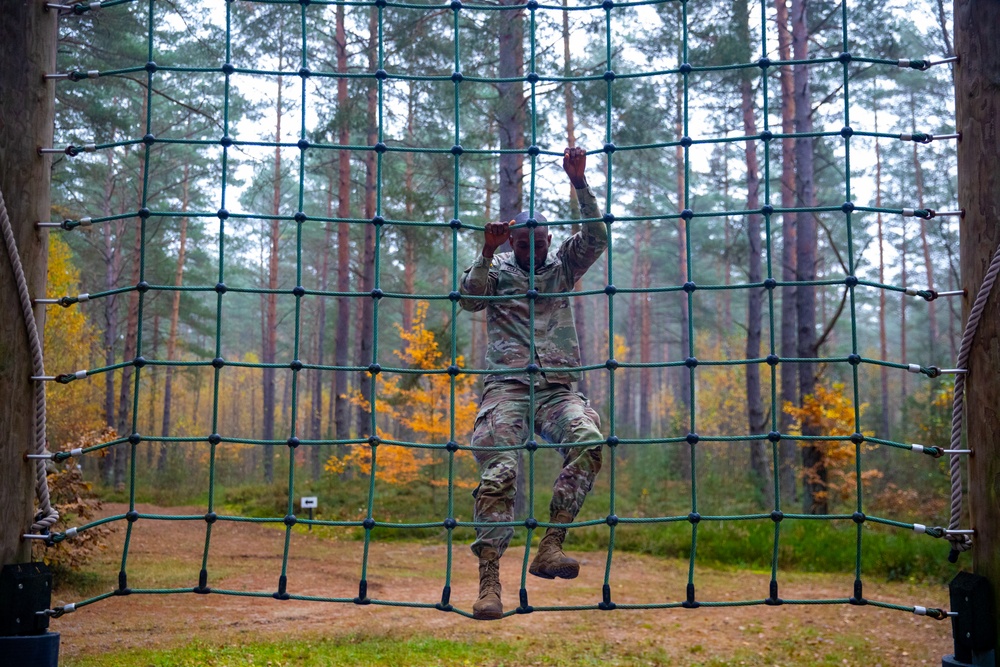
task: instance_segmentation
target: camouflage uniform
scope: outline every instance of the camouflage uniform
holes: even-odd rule
[[[474,494],[476,522],[513,522],[516,470],[516,452],[505,448],[522,446],[529,438],[530,385],[534,385],[534,430],[549,442],[566,444],[603,440],[599,417],[583,395],[572,390],[571,383],[579,379],[579,372],[569,369],[581,366],[579,347],[569,296],[540,297],[535,300],[534,358],[529,357],[532,337],[528,300],[524,296],[529,288],[529,275],[517,265],[512,253],[501,253],[488,260],[481,255],[465,273],[460,288],[463,295],[490,296],[510,295],[512,299],[487,301],[464,298],[459,303],[467,311],[487,310],[488,337],[487,368],[498,372],[487,377],[472,439],[473,447],[494,448],[474,451],[482,478]],[[591,221],[569,239],[535,271],[534,288],[541,294],[568,293],[607,247],[607,230],[603,221]],[[553,515],[560,510],[576,516],[601,467],[602,445],[559,448],[564,457],[563,469],[554,484],[550,510]],[[512,527],[479,528],[472,550],[478,556],[482,548],[490,545],[502,556],[513,534]],[[591,189],[577,189],[583,219],[603,217]],[[547,371],[528,375],[524,369],[532,362]]]

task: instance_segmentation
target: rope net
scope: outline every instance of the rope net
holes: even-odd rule
[[[134,221],[140,232],[138,284],[57,300],[63,306],[134,292],[139,296],[135,359],[52,377],[61,384],[132,367],[131,433],[106,442],[52,455],[56,462],[126,444],[131,450],[128,478],[129,511],[49,536],[54,543],[108,522],[126,522],[119,588],[53,611],[56,616],[116,595],[195,593],[438,609],[472,617],[450,603],[455,530],[483,525],[455,519],[456,453],[472,449],[456,435],[455,412],[456,383],[463,374],[488,375],[489,371],[459,366],[458,341],[459,238],[480,238],[483,227],[463,220],[462,166],[473,159],[517,152],[527,158],[526,192],[529,212],[534,215],[538,174],[548,158],[561,156],[563,150],[540,145],[539,87],[574,83],[602,91],[605,114],[602,148],[589,152],[605,161],[604,221],[610,233],[606,261],[607,287],[569,293],[607,299],[607,359],[579,367],[593,382],[606,382],[609,420],[605,426],[610,507],[607,517],[574,522],[571,527],[606,525],[609,536],[601,595],[591,604],[575,606],[531,606],[527,575],[532,534],[550,525],[534,516],[536,455],[560,443],[523,444],[529,498],[527,519],[506,524],[524,532],[526,541],[518,606],[505,614],[558,610],[718,607],[748,605],[868,605],[943,618],[944,611],[865,598],[862,582],[863,525],[868,522],[945,538],[946,530],[866,514],[861,480],[864,443],[942,456],[943,450],[862,435],[859,367],[881,366],[937,378],[941,369],[867,357],[859,347],[856,290],[868,288],[933,299],[937,294],[856,277],[855,223],[861,214],[890,214],[932,219],[934,210],[855,205],[852,196],[852,140],[863,138],[927,143],[936,138],[927,133],[893,134],[854,128],[851,121],[852,67],[928,69],[933,62],[863,57],[851,52],[847,3],[839,5],[843,49],[839,55],[784,61],[772,58],[777,42],[760,29],[759,59],[716,66],[689,60],[689,3],[659,0],[578,5],[452,3],[441,5],[387,1],[256,0],[299,16],[300,60],[275,70],[246,67],[234,57],[233,2],[225,3],[225,62],[198,67],[157,64],[155,1],[111,0],[62,6],[64,22],[96,10],[115,11],[127,4],[148,7],[145,62],[110,71],[73,71],[62,77],[82,85],[103,77],[130,75],[144,82],[145,135],[57,150],[68,155],[133,146],[141,151],[143,178],[135,211],[49,223],[64,230],[125,220]],[[335,439],[305,439],[299,429],[303,372],[370,374],[370,434],[380,433],[379,377],[420,373],[450,376],[449,438],[442,442],[416,442],[369,436]],[[693,226],[708,218],[759,216],[763,223],[762,280],[740,284],[696,284],[690,233],[684,251],[688,276],[683,284],[638,288],[616,287],[615,245],[631,230],[655,221],[682,221]],[[450,291],[420,294],[383,291],[384,243],[374,245],[372,290],[339,291],[303,288],[303,227],[330,222],[371,228],[380,240],[388,227],[422,226],[450,240]],[[786,600],[779,595],[778,558],[784,521],[830,520],[856,523],[856,557],[853,589],[839,598]],[[611,596],[616,533],[623,525],[687,523],[691,537],[687,587],[672,599],[646,604],[618,602]],[[706,601],[696,595],[695,567],[700,525],[721,521],[773,523],[770,590],[742,600]],[[779,442],[849,442],[855,451],[856,511],[821,516],[785,511],[779,480]],[[369,550],[375,529],[443,529],[446,534],[447,562],[439,600],[374,599],[368,596]],[[369,448],[371,461],[364,519],[352,521],[311,520],[295,516],[297,449],[326,445]],[[778,366],[804,363],[849,365],[855,429],[849,436],[783,434],[779,427]],[[770,511],[737,515],[701,514],[697,446],[706,443],[752,443],[762,441],[770,447],[774,508]],[[776,337],[776,290],[806,286],[844,286],[853,342],[849,355],[811,358],[780,356]],[[208,499],[205,513],[181,516],[143,513],[136,510],[137,445],[148,443],[208,443]],[[376,510],[378,455],[388,446],[419,448],[444,455],[448,466],[447,514],[422,523],[393,523],[380,519]],[[621,446],[670,446],[689,449],[690,512],[654,517],[619,516],[615,507]],[[200,367],[213,374],[212,431],[197,437],[161,437],[139,431],[141,377],[152,366]],[[288,466],[286,515],[262,518],[217,514],[216,471],[218,449],[235,443],[285,450]],[[327,597],[306,594],[287,577],[294,525],[348,527],[365,531],[357,596]],[[763,431],[729,435],[701,433],[695,379],[699,369],[715,366],[757,366],[770,376],[770,423]],[[290,431],[273,439],[247,438],[219,432],[220,378],[234,368],[290,370]],[[653,438],[623,437],[616,421],[616,389],[625,368],[679,368],[688,374],[689,402],[684,431]],[[204,552],[197,584],[181,588],[129,588],[130,541],[145,521],[204,521]],[[147,358],[142,315],[151,292],[180,290],[214,296],[214,350],[211,359],[179,361]],[[213,531],[219,522],[284,524],[284,544],[276,591],[226,590],[211,586]],[[148,227],[153,219],[184,216],[217,222],[217,283],[176,286],[147,283]],[[699,357],[696,301],[700,292],[715,290],[763,290],[767,328],[763,355],[755,358],[715,359]],[[223,340],[225,300],[239,294],[278,294],[294,298],[292,359],[270,364],[228,360]],[[645,363],[615,359],[616,300],[632,293],[685,300],[688,314],[684,358]],[[837,215],[846,234],[846,275],[841,279],[783,281],[772,238],[772,218],[789,213]],[[692,153],[699,145],[754,141],[762,153],[759,209],[699,210],[691,204]],[[772,129],[772,73],[783,65],[836,68],[842,72],[843,128],[787,134]],[[774,195],[771,161],[774,140],[824,138],[841,142],[843,200],[782,209]],[[430,371],[394,366],[380,345],[379,314],[388,300],[432,300],[450,308],[449,366]],[[312,363],[302,354],[303,302],[337,296],[370,303],[372,336],[370,364],[338,365]],[[439,154],[452,162],[454,187],[451,220],[391,219],[383,209],[386,161],[392,154]],[[274,290],[238,284],[227,270],[227,243],[235,221],[295,222],[295,288]],[[759,132],[752,136],[692,136],[690,93],[699,74],[739,70],[751,72],[760,88]],[[371,218],[307,214],[307,157],[341,152],[375,156],[375,217]],[[174,143],[219,151],[221,162],[217,210],[183,211],[156,208],[149,181],[151,158]],[[526,84],[528,145],[521,149],[463,148],[463,87],[514,80]],[[235,136],[230,81],[237,76],[299,80],[300,110],[298,141],[243,140]],[[373,146],[328,143],[310,132],[310,99],[321,93],[317,81],[331,84],[340,78],[373,81],[377,91],[377,141]],[[232,152],[279,148],[298,151],[296,209],[279,213],[233,210]],[[225,92],[219,139],[158,138],[156,84],[159,77],[215,77]],[[684,188],[679,210],[634,216],[616,197],[614,167],[623,154],[679,149],[683,152]],[[388,11],[432,14],[451,22],[454,48],[453,72],[418,76],[387,69],[385,30]],[[649,144],[616,143],[621,125],[613,115],[615,93],[631,79],[657,78],[682,88],[682,135]],[[391,139],[387,86],[408,80],[453,87],[452,145],[416,147]],[[346,74],[313,59],[309,16],[328,4],[373,11],[378,35],[371,69]],[[655,71],[615,71],[624,44],[615,44],[615,21],[639,7],[671,4],[678,7],[681,49],[676,67]],[[604,33],[604,71],[572,76],[536,70],[540,15],[565,11],[584,14]],[[495,12],[519,12],[526,22],[525,75],[510,79],[463,72],[461,41],[475,39],[476,21]],[[581,222],[565,218],[545,223],[556,228]],[[758,8],[761,27],[770,21],[765,3]]]

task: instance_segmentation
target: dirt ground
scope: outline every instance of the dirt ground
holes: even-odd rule
[[[61,633],[62,655],[70,657],[133,649],[178,647],[197,637],[214,645],[306,635],[332,637],[363,634],[422,636],[470,642],[487,638],[564,644],[582,635],[603,643],[657,648],[681,665],[696,652],[700,661],[715,656],[730,658],[741,650],[774,655],[778,665],[794,654],[797,664],[825,661],[828,647],[855,645],[884,657],[884,666],[939,665],[941,656],[951,652],[950,623],[898,611],[846,605],[795,605],[653,610],[539,612],[486,623],[435,610],[186,593],[111,597],[52,621],[51,630]],[[141,520],[134,525],[128,559],[130,588],[195,587],[205,542],[205,522]],[[208,566],[210,587],[241,591],[276,591],[280,573],[285,531],[257,524],[218,522],[213,529]],[[445,578],[446,548],[441,545],[378,541],[377,529],[369,552],[368,593],[372,599],[439,602]],[[362,541],[321,539],[297,528],[291,539],[287,579],[289,593],[352,598],[357,595],[363,548]],[[616,603],[673,602],[684,599],[688,562],[618,553],[614,554],[611,583]],[[600,601],[607,553],[573,553],[583,564],[579,579],[550,581],[528,577],[529,602],[535,606],[593,604]],[[768,593],[769,572],[699,568],[695,572],[698,599],[721,601],[765,598]],[[840,598],[851,596],[853,576],[788,572],[779,576],[781,597],[805,599]],[[866,598],[899,604],[947,608],[947,587],[869,581],[865,585]],[[477,593],[476,561],[464,544],[455,544],[451,604],[469,611]],[[524,550],[512,548],[502,561],[503,600],[507,609],[516,607]],[[119,527],[105,563],[114,579],[125,531]],[[200,514],[204,509],[140,506],[141,513]],[[56,591],[53,604],[81,601],[74,590]],[[125,506],[106,505],[108,513],[125,512]]]

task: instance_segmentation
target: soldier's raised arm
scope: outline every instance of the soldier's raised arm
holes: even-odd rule
[[[585,173],[586,167],[586,151],[581,148],[575,147],[565,149],[563,157],[563,168],[576,192],[581,212],[581,218],[586,220],[580,231],[565,241],[559,252],[562,261],[572,273],[572,282],[576,282],[602,254],[608,243],[607,228],[603,220],[603,214],[597,203],[597,199],[587,182]]]
[[[471,266],[466,270],[460,283],[460,293],[464,295],[487,296],[494,294],[497,280],[496,274],[490,272],[495,251],[510,238],[510,226],[514,221],[506,222],[491,222],[486,225],[484,231],[484,244],[481,254]],[[462,298],[459,302],[462,309],[470,311],[478,311],[486,308],[487,302],[483,300]]]

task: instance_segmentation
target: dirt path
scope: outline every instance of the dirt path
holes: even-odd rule
[[[61,633],[62,654],[69,657],[140,648],[165,648],[183,645],[195,637],[216,644],[307,635],[332,637],[359,634],[426,636],[463,641],[493,638],[542,644],[565,643],[580,635],[610,645],[655,647],[677,664],[717,657],[728,659],[743,650],[774,656],[774,664],[807,664],[826,659],[833,646],[849,656],[854,646],[886,656],[883,665],[935,665],[951,648],[949,624],[897,611],[845,605],[636,610],[534,613],[485,624],[434,610],[183,593],[172,595],[136,595],[110,598],[53,621],[52,629]],[[196,585],[204,543],[204,522],[142,520],[135,524],[129,555],[129,585],[134,588],[188,587]],[[276,591],[285,533],[259,524],[219,522],[214,529],[209,560],[209,585],[214,588],[247,591]],[[437,603],[444,581],[446,550],[443,546],[397,542],[379,543],[376,538],[370,550],[369,597]],[[363,543],[356,541],[333,541],[298,532],[292,536],[287,586],[290,593],[342,597],[357,596]],[[613,599],[620,604],[683,600],[687,576],[687,562],[616,553],[612,573]],[[593,604],[601,599],[605,553],[583,553],[581,577],[572,581],[547,581],[529,577],[527,582],[531,605]],[[695,574],[699,599],[724,601],[767,597],[769,573],[700,569]],[[791,573],[780,576],[782,597],[814,599],[850,596],[852,576]],[[866,597],[899,604],[947,607],[947,588],[868,581],[865,590]],[[455,545],[452,604],[470,610],[477,591],[476,562],[464,545]],[[502,579],[506,609],[516,607],[523,549],[511,549],[503,560]],[[115,574],[125,531],[119,530],[100,568]],[[140,507],[142,513],[199,514],[203,509]],[[57,591],[53,602],[59,604],[81,599],[75,591]],[[108,513],[125,512],[125,507],[108,504]]]

